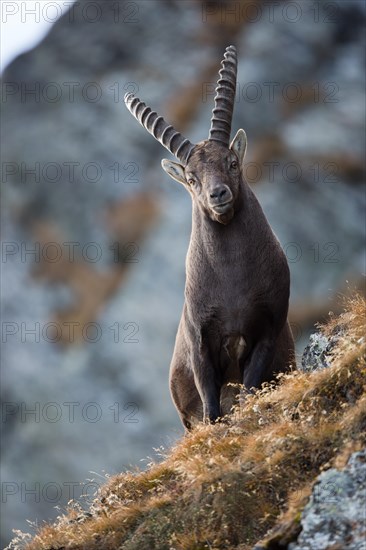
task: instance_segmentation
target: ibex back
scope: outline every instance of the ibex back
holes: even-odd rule
[[[128,108],[141,124],[173,154],[181,163],[163,160],[161,165],[171,177],[183,184],[191,195],[193,207],[191,239],[186,261],[185,303],[176,338],[175,347],[170,369],[170,386],[173,399],[185,428],[189,430],[200,421],[214,421],[229,412],[238,393],[238,385],[243,383],[247,390],[260,387],[263,382],[272,380],[277,373],[287,371],[294,362],[294,343],[287,319],[290,279],[287,260],[255,196],[243,177],[243,168],[247,142],[245,131],[239,130],[230,144],[231,124],[236,86],[237,59],[235,46],[229,46],[226,50],[217,86],[209,139],[194,145],[132,94],[126,94],[125,101]]]

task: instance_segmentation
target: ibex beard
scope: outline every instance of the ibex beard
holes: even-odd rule
[[[234,103],[237,66],[236,49],[232,45],[226,49],[216,93],[209,139],[194,145],[137,98],[128,93],[125,98],[126,105],[139,122],[179,159],[179,163],[163,159],[162,166],[171,177],[184,185],[192,197],[192,232],[186,260],[185,302],[177,333],[174,351],[170,369],[170,386],[172,397],[184,426],[188,430],[201,421],[212,422],[229,413],[242,387],[250,391],[295,366],[294,343],[287,318],[289,301],[290,275],[286,258],[254,194],[244,179],[243,170],[247,141],[245,131],[239,130],[230,144],[231,122]]]

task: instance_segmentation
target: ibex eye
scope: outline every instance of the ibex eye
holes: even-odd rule
[[[190,178],[189,180],[188,178],[188,183],[189,185],[193,185],[195,183],[194,179]]]
[[[230,166],[232,169],[236,169],[238,166],[238,165],[237,161],[232,161]]]

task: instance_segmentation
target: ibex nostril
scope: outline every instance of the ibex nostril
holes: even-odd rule
[[[226,195],[227,193],[227,189],[225,188],[217,188],[211,193],[210,194],[210,198],[213,199],[220,199]]]

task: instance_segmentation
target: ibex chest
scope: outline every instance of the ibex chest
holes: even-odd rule
[[[246,340],[255,340],[258,334],[272,325],[286,317],[288,305],[289,289],[286,272],[280,278],[270,263],[254,264],[246,261],[238,254],[238,260],[217,262],[212,265],[208,262],[201,265],[199,270],[188,270],[186,284],[186,304],[189,321],[197,328],[202,329],[214,339],[220,339],[232,335],[243,335]]]

